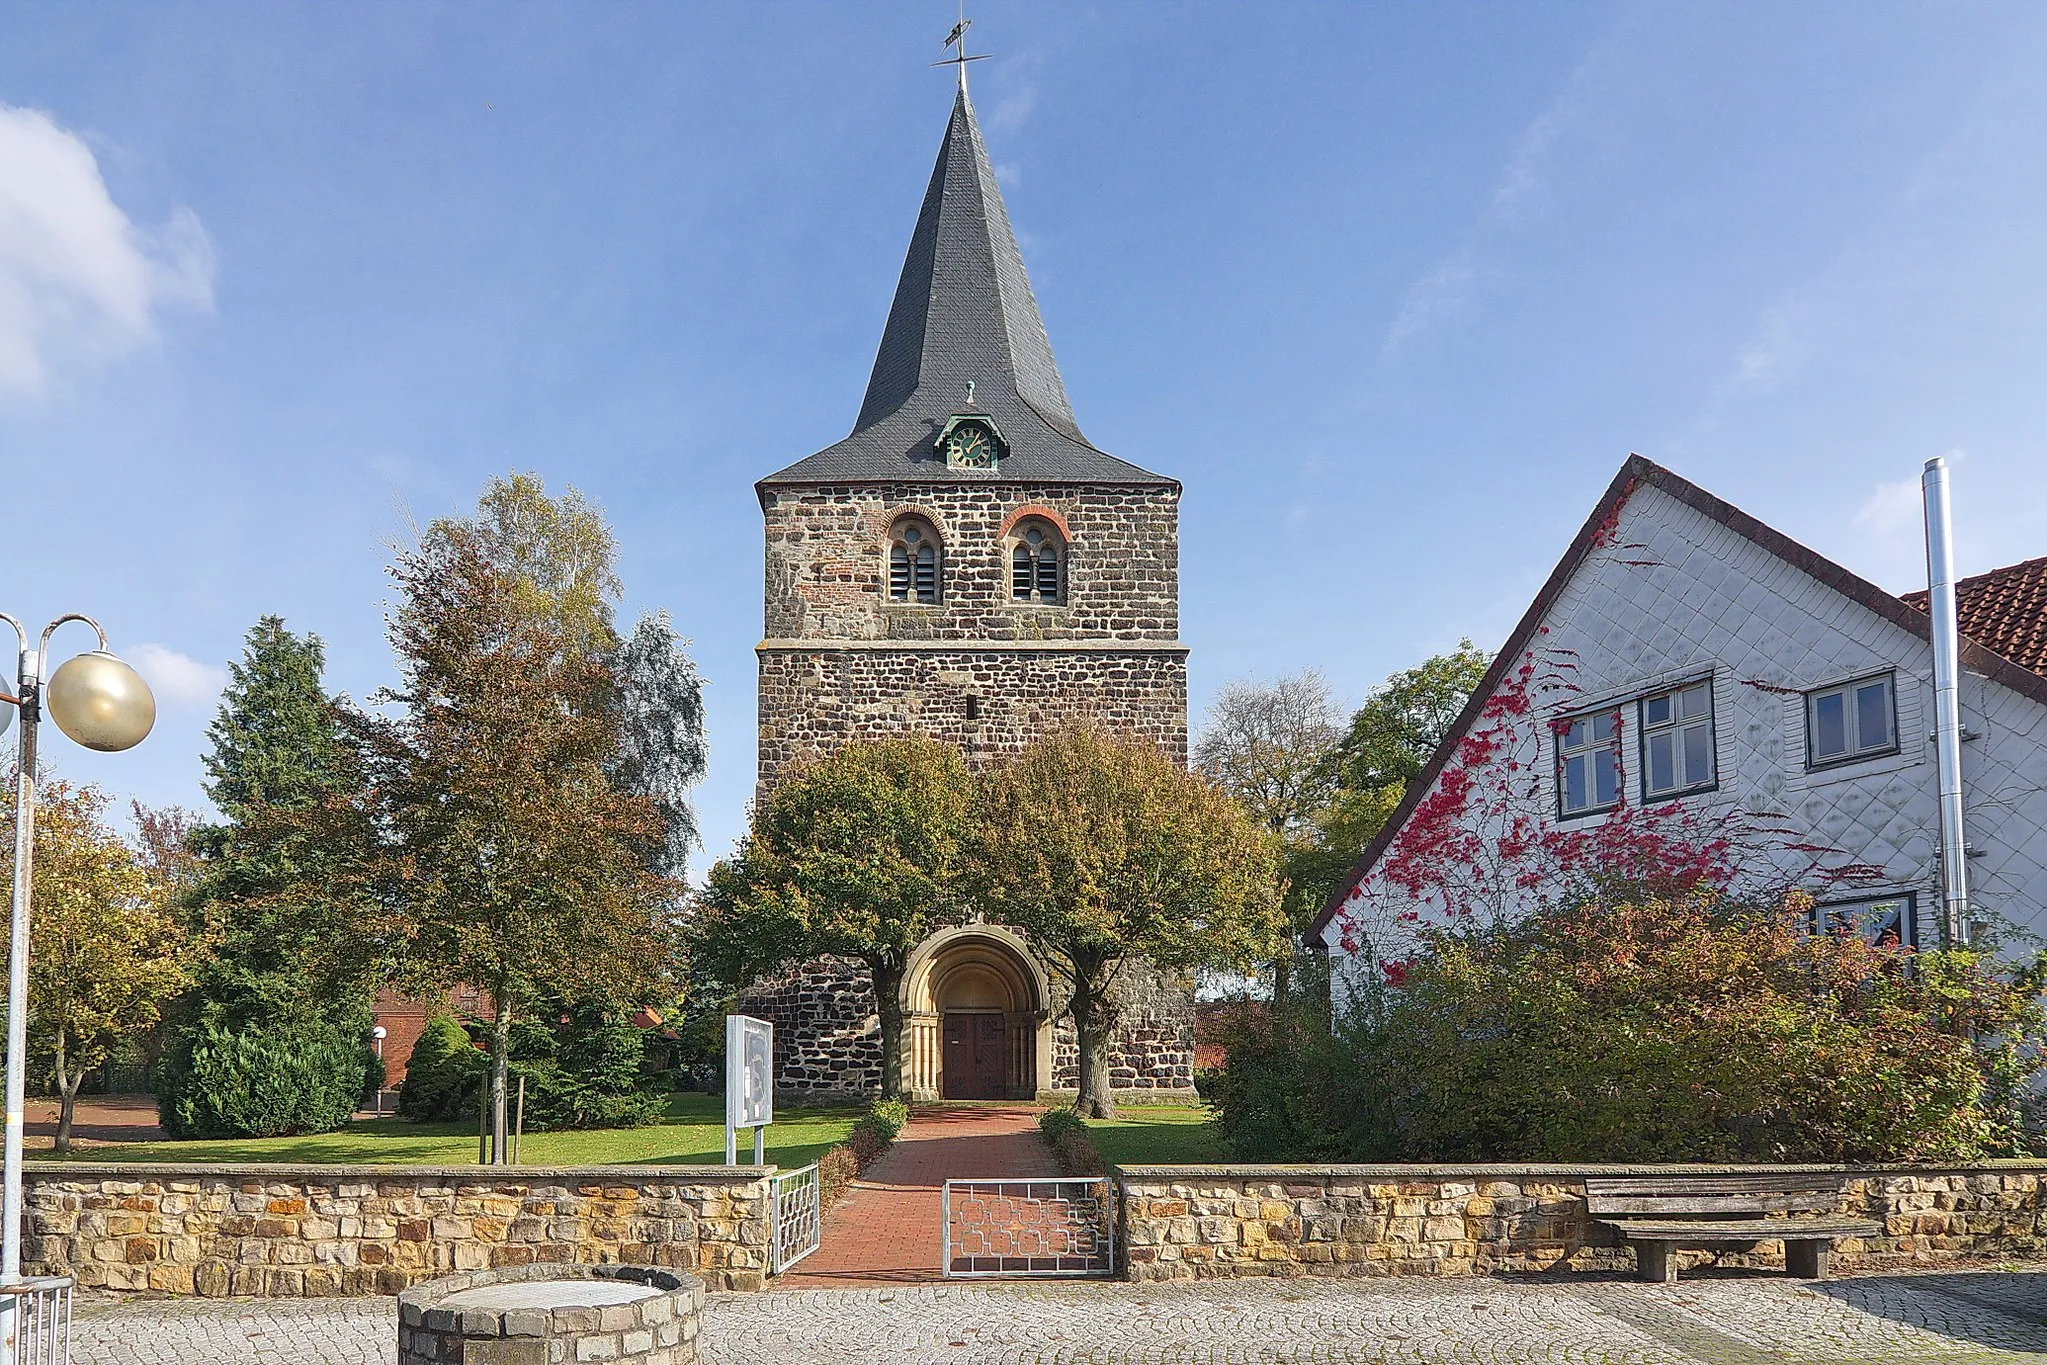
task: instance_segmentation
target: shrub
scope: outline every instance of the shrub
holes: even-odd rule
[[[458,1021],[448,1015],[436,1015],[428,1021],[410,1053],[397,1104],[398,1116],[415,1122],[448,1121],[475,1115],[488,1067],[488,1058],[476,1048],[470,1035]]]
[[[1238,1023],[1214,1097],[1225,1141],[1238,1159],[1661,1161],[1765,1160],[1831,1162],[1970,1160],[2023,1148],[2018,1098],[2040,1069],[2038,988],[2027,978],[2002,980],[1982,956],[1868,945],[1857,936],[1804,933],[1804,898],[1757,910],[1703,896],[1582,906],[1489,926],[1466,923],[1425,933],[1422,952],[1354,995],[1347,1018],[1331,1033],[1292,1017]]]
[[[525,1080],[524,1128],[530,1132],[647,1126],[660,1119],[662,1098],[644,1087],[639,1074],[643,1045],[640,1030],[596,1006],[571,1010],[557,1028],[523,1022],[514,1025],[508,1078],[507,1121],[513,1122],[519,1081]],[[488,1089],[489,1061],[460,1022],[446,1015],[431,1019],[414,1048],[398,1103],[399,1116],[420,1122],[474,1119]]]
[[[1107,1164],[1094,1144],[1085,1121],[1070,1108],[1051,1108],[1040,1114],[1038,1125],[1041,1136],[1053,1152],[1062,1169],[1070,1176],[1093,1176],[1106,1174]]]
[[[173,1138],[237,1138],[299,1135],[332,1131],[345,1125],[377,1077],[374,1057],[367,1043],[323,1022],[300,1022],[234,1030],[203,1024],[180,1041],[162,1075],[159,1092],[160,1123]]]
[[[820,1209],[829,1208],[840,1196],[848,1185],[890,1146],[908,1121],[908,1104],[900,1100],[876,1100],[854,1126],[847,1140],[829,1149],[819,1160]]]

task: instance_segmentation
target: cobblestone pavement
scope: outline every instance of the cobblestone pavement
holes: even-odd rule
[[[843,1361],[941,1365],[1332,1365],[1428,1365],[2047,1365],[2047,1271],[1864,1275],[1816,1285],[1757,1275],[1696,1278],[1669,1287],[1593,1278],[1223,1282],[1142,1286],[1068,1282],[915,1285],[712,1297],[702,1332],[708,1365],[842,1365]],[[73,1361],[85,1365],[381,1365],[395,1360],[393,1300],[207,1301],[96,1298],[79,1301]]]

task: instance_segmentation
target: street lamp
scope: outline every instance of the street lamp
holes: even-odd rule
[[[19,667],[13,693],[0,692],[0,732],[21,712],[15,816],[15,846],[8,969],[4,1157],[4,1191],[0,1191],[0,1318],[0,1365],[14,1365],[22,1360],[23,1328],[31,1288],[21,1276],[22,1167],[29,942],[31,902],[37,728],[44,700],[59,729],[84,747],[104,752],[124,751],[143,741],[153,726],[157,709],[149,688],[135,670],[110,652],[105,631],[91,617],[67,613],[49,624],[32,650],[27,630],[14,617],[0,613],[19,638]],[[57,628],[73,620],[90,625],[98,634],[99,648],[68,660],[44,683],[50,638]],[[39,1356],[57,1344],[46,1328],[44,1340],[37,1342]],[[68,1280],[52,1287],[68,1289]]]
[[[375,1095],[375,1113],[377,1118],[381,1118],[382,1095],[384,1091],[384,1078],[382,1074],[382,1066],[384,1043],[387,1036],[387,1029],[382,1024],[375,1024],[371,1031],[375,1055],[379,1066],[379,1073]]]

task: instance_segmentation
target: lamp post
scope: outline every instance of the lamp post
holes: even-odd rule
[[[379,1064],[379,1072],[375,1094],[375,1113],[377,1118],[381,1118],[382,1095],[384,1091],[384,1078],[381,1065],[383,1060],[384,1042],[387,1036],[387,1029],[382,1024],[375,1024],[371,1031],[375,1056]]]
[[[104,752],[124,751],[139,743],[153,727],[157,708],[146,683],[134,669],[110,652],[105,631],[92,618],[74,613],[60,616],[45,628],[33,649],[26,629],[14,617],[0,613],[19,640],[19,667],[13,693],[0,693],[0,732],[21,712],[15,816],[15,843],[8,968],[4,1148],[4,1190],[0,1190],[0,1365],[13,1365],[20,1360],[26,1301],[22,1293],[21,1254],[23,1123],[37,729],[44,700],[60,730],[84,747]],[[99,648],[66,661],[45,684],[49,639],[59,627],[74,620],[90,625],[98,635]]]

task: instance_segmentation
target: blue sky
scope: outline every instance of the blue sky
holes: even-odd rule
[[[1953,455],[1962,570],[2047,554],[2047,16],[2039,4],[1081,4],[988,0],[976,6],[974,96],[1076,411],[1098,446],[1184,480],[1183,615],[1197,715],[1223,682],[1318,667],[1348,704],[1385,674],[1466,636],[1497,645],[1627,452],[1651,456],[1890,589],[1921,584],[1915,476],[1928,455]],[[9,527],[3,609],[36,620],[87,609],[159,682],[160,729],[133,754],[103,758],[54,739],[60,771],[156,802],[201,803],[199,757],[222,666],[263,612],[328,641],[331,685],[359,697],[392,677],[381,625],[388,547],[412,522],[467,508],[490,475],[516,469],[585,490],[616,525],[631,610],[669,609],[708,679],[713,769],[697,803],[714,854],[741,829],[753,777],[753,652],[761,627],[759,518],[751,481],[839,438],[851,425],[951,97],[951,75],[927,67],[953,17],[947,5],[0,5],[0,436]]]

